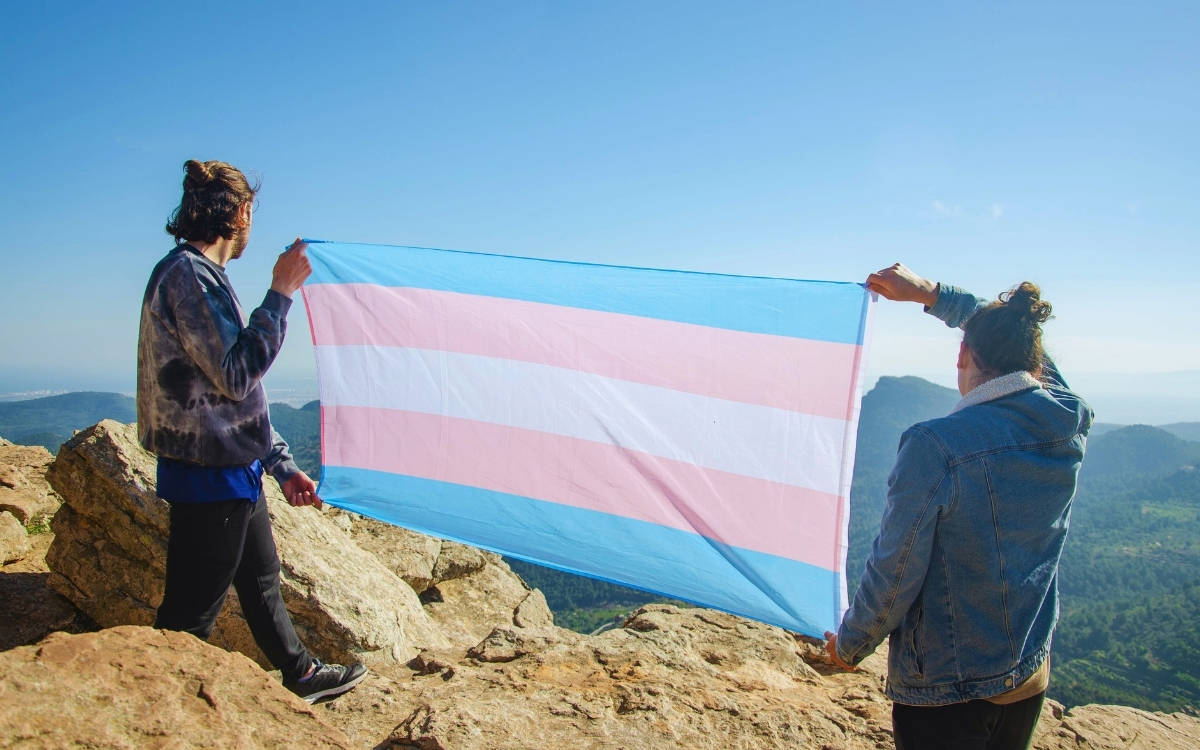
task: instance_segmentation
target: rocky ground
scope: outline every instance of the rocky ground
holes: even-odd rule
[[[423,536],[337,510],[288,507],[274,487],[268,497],[283,569],[284,596],[306,644],[327,661],[363,660],[373,671],[356,690],[330,702],[308,707],[283,688],[250,639],[235,600],[227,604],[211,643],[149,628],[161,589],[167,509],[153,494],[153,459],[138,448],[132,427],[107,421],[74,437],[54,460],[42,449],[0,443],[0,695],[0,748],[285,747],[419,748],[429,750],[541,748],[891,748],[890,705],[882,693],[885,663],[877,654],[853,674],[828,668],[818,643],[769,626],[709,610],[653,605],[637,610],[622,627],[591,637],[555,627],[541,592],[529,589],[496,555]],[[1035,740],[1035,749],[1200,747],[1200,719],[1113,706],[1063,707],[1048,701]],[[39,519],[54,514],[49,530]]]

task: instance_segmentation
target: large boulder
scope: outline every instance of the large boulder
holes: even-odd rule
[[[47,477],[65,502],[51,523],[56,537],[46,557],[51,573],[50,584],[102,627],[130,624],[151,625],[162,594],[169,506],[155,495],[156,460],[139,446],[134,426],[106,420],[78,434],[64,444]],[[274,481],[266,481],[266,494],[280,558],[283,596],[302,640],[315,654],[329,661],[361,660],[373,666],[386,667],[405,662],[422,649],[445,647],[448,643],[428,619],[414,591],[373,556],[354,544],[344,530],[313,507],[289,507]],[[247,654],[265,666],[265,658],[254,644],[232,590],[211,637],[213,643]]]
[[[45,564],[45,555],[53,536],[49,531],[48,517],[61,505],[61,501],[45,479],[45,471],[53,457],[42,447],[14,445],[0,438],[0,651],[36,642],[53,631],[81,632],[95,628],[73,605],[47,585],[49,571]]]
[[[0,438],[0,511],[6,511],[12,514],[24,525],[53,515],[62,501],[48,484],[45,475],[53,456],[42,446],[15,445]]]
[[[542,593],[530,587],[496,554],[451,541],[440,539],[348,512],[335,511],[334,519],[360,547],[371,552],[390,570],[407,583],[418,593],[427,613],[454,648],[464,651],[477,643],[497,626],[544,627],[553,624],[553,616]]]
[[[25,527],[19,519],[7,511],[0,511],[0,565],[4,565],[24,558],[30,550],[29,536]]]
[[[0,748],[53,749],[68,747],[119,748],[158,747],[180,748],[355,747],[343,732],[322,721],[315,709],[300,700],[243,655],[226,652],[186,634],[130,626],[77,635],[54,633],[36,645],[18,647],[0,654]]]
[[[95,630],[95,625],[79,612],[74,605],[47,585],[49,572],[45,565],[45,555],[52,536],[44,533],[29,536],[31,550],[23,559],[0,568],[0,651],[37,642],[53,631],[81,632]]]
[[[421,594],[427,613],[451,642],[465,649],[478,643],[497,626],[524,628],[543,628],[553,625],[553,616],[541,591],[529,587],[497,554],[482,553],[486,564],[461,576],[441,580]],[[443,545],[443,557],[447,548]]]
[[[359,547],[373,554],[390,570],[419,594],[434,583],[433,570],[438,558],[442,543],[439,539],[346,511],[334,509],[330,513],[331,518],[348,533]]]
[[[1048,700],[1032,744],[1033,750],[1173,750],[1180,750],[1200,747],[1200,718],[1179,713],[1168,714],[1112,705],[1090,705],[1075,707],[1066,712],[1060,704]]]

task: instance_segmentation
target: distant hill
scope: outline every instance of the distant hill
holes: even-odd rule
[[[1162,425],[1159,425],[1159,428],[1185,440],[1196,441],[1200,442],[1200,422],[1181,422]]]
[[[53,453],[77,430],[86,428],[106,417],[124,422],[133,422],[136,417],[135,401],[131,397],[115,393],[97,392],[76,392],[21,401],[0,403],[0,435],[14,443],[43,446]]]
[[[1095,437],[1119,429],[1126,426],[1121,424],[1100,422],[1094,422],[1089,433],[1090,437]]]
[[[856,454],[856,474],[860,468],[889,470],[895,457],[900,435],[914,423],[947,414],[959,400],[960,395],[956,390],[937,385],[917,377],[909,376],[901,377],[883,376],[862,399]]]
[[[121,394],[105,392],[74,392],[54,396],[0,403],[0,436],[18,444],[43,446],[53,453],[77,430],[86,428],[105,418],[128,423],[136,420],[136,404],[133,398]],[[283,403],[271,404],[270,408],[273,427],[288,440],[299,465],[314,478],[320,477],[319,401],[313,401],[298,409]]]
[[[1200,443],[1182,439],[1164,429],[1143,425],[1132,425],[1092,437],[1089,441],[1086,458],[1081,473],[1081,483],[1085,483],[1117,476],[1128,478],[1135,476],[1158,476],[1170,473],[1200,461]]]

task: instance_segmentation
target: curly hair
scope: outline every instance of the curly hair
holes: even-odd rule
[[[1040,374],[1044,354],[1041,325],[1052,317],[1052,305],[1041,298],[1039,287],[1027,280],[1007,292],[999,295],[998,299],[975,313],[964,326],[964,341],[971,351],[979,368],[986,373],[996,376],[1022,370]]]
[[[186,173],[183,183],[183,195],[180,205],[172,214],[164,229],[179,242],[186,240],[208,243],[216,242],[220,238],[231,239],[241,227],[238,214],[242,206],[252,202],[258,191],[258,185],[251,186],[242,172],[226,162],[187,160],[184,165]]]

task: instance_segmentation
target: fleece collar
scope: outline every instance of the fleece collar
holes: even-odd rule
[[[951,411],[951,414],[970,406],[994,400],[1021,391],[1041,387],[1041,383],[1030,373],[1026,371],[1016,371],[984,382],[967,393]]]

